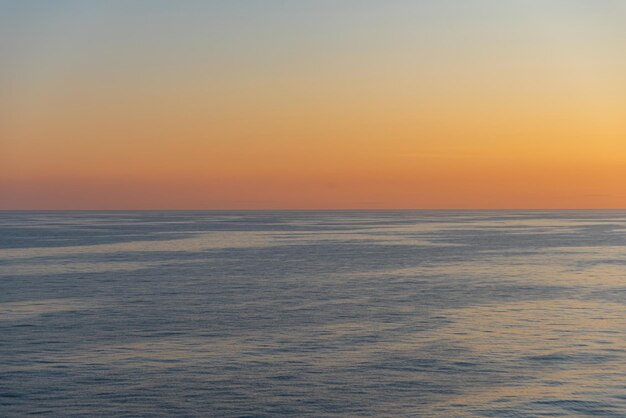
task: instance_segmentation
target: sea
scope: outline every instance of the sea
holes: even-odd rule
[[[111,417],[566,417],[575,416],[626,417],[626,211],[84,211],[51,212],[0,212],[0,416]]]

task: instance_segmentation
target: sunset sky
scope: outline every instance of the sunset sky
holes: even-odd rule
[[[626,1],[601,0],[259,1],[0,1],[0,209],[193,209],[626,208]]]

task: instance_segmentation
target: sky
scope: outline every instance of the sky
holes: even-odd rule
[[[0,0],[0,210],[136,209],[499,209],[626,208],[626,2],[617,0],[402,0],[369,1],[365,0],[73,1]]]

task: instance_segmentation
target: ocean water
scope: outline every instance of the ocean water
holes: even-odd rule
[[[447,417],[626,416],[626,212],[612,211],[447,212],[443,211],[389,212],[0,212],[0,416],[196,416],[438,416]]]

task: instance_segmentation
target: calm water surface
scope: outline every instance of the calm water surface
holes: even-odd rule
[[[548,212],[6,212],[0,213],[0,417],[36,414],[55,416],[439,416],[523,417],[548,416],[626,416],[626,212],[608,211]]]

